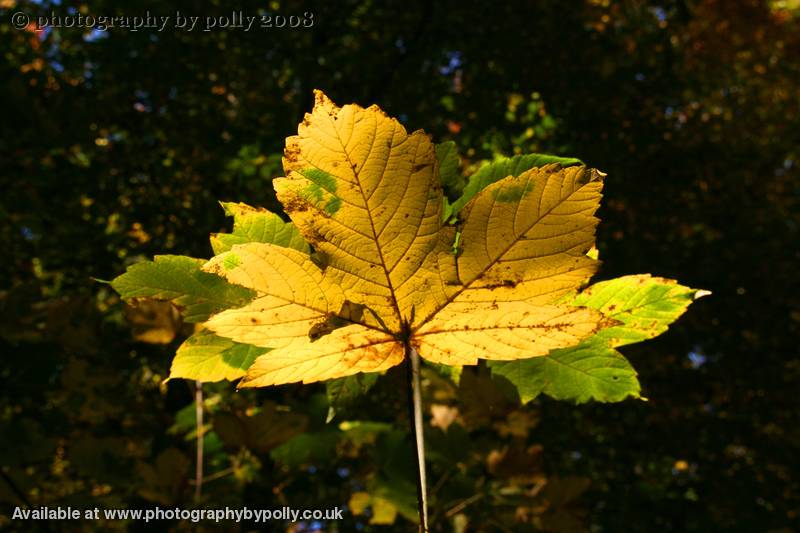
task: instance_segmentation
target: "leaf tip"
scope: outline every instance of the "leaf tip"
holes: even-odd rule
[[[327,111],[335,111],[339,109],[334,102],[325,94],[323,90],[319,89],[314,89],[313,91],[315,103],[314,107],[324,109]]]
[[[607,173],[606,173],[594,168],[589,169],[590,176],[589,180],[590,182],[599,181],[604,181],[605,177],[607,177]]]
[[[703,297],[708,296],[712,294],[712,292],[707,290],[701,289],[700,289],[695,292],[693,296],[693,300],[696,300]]]

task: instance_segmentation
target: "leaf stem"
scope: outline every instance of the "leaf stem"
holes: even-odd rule
[[[195,483],[195,493],[194,495],[195,501],[199,501],[202,494],[203,472],[203,397],[202,382],[197,380],[195,389],[196,419],[196,460]]]
[[[413,432],[415,437],[417,470],[418,475],[417,482],[419,521],[419,533],[428,533],[427,491],[425,461],[421,390],[420,383],[420,358],[415,349],[406,342],[405,353],[407,365],[409,405],[409,414]]]

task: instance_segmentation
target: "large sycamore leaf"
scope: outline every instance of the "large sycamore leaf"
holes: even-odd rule
[[[424,280],[435,267],[435,249],[439,243],[442,203],[441,185],[435,172],[436,158],[434,147],[428,136],[421,131],[408,134],[403,126],[374,106],[366,110],[354,104],[338,108],[318,90],[313,112],[305,118],[296,135],[287,139],[284,161],[287,176],[273,181],[278,198],[294,223],[323,259],[328,273],[342,289],[347,298],[365,305],[380,317],[381,321],[366,317],[368,324],[399,332],[415,303],[425,297],[419,293]]]
[[[337,106],[319,91],[314,109],[287,141],[284,160],[285,177],[274,180],[277,195],[297,229],[315,250],[315,255],[266,243],[237,244],[208,262],[203,269],[255,293],[249,304],[214,314],[204,325],[220,337],[269,349],[249,368],[241,386],[261,386],[299,381],[310,382],[387,369],[403,361],[408,349],[414,348],[430,362],[450,364],[474,364],[480,358],[505,361],[538,356],[576,344],[605,327],[619,323],[596,310],[557,302],[586,283],[599,263],[586,255],[593,245],[603,174],[583,167],[537,166],[496,180],[472,196],[459,215],[459,227],[447,226],[442,221],[443,198],[435,147],[422,131],[411,133],[376,107]],[[461,240],[454,254],[455,235]]]
[[[506,377],[518,388],[522,401],[526,402],[543,393],[560,400],[567,399],[582,402],[590,399],[607,402],[618,401],[627,397],[640,397],[640,387],[632,366],[614,347],[643,341],[663,333],[671,323],[684,313],[690,303],[708,292],[679,285],[676,281],[644,274],[627,276],[594,284],[572,298],[572,304],[593,308],[618,321],[618,325],[601,330],[575,347],[556,350],[542,358],[505,362],[489,362],[492,372]]]

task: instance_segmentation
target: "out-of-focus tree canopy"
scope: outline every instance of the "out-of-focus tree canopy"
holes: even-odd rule
[[[713,291],[657,341],[622,349],[639,371],[646,402],[571,405],[540,398],[525,406],[482,366],[465,370],[458,381],[429,367],[425,373],[431,514],[434,531],[791,531],[800,519],[800,362],[797,341],[800,325],[800,239],[800,4],[786,0],[459,2],[246,2],[233,8],[222,2],[24,2],[0,0],[0,222],[0,344],[4,358],[0,373],[0,526],[8,525],[13,505],[99,507],[194,506],[194,384],[178,380],[163,384],[175,348],[191,331],[166,304],[126,308],[105,283],[132,263],[160,252],[210,257],[207,234],[229,227],[217,199],[277,208],[270,179],[281,175],[280,150],[312,102],[312,89],[321,88],[337,102],[377,103],[408,126],[458,143],[465,171],[494,156],[537,151],[576,157],[608,173],[598,238],[603,280],[631,272],[649,272]],[[382,375],[366,394],[338,408],[330,424],[324,385],[236,392],[230,383],[205,385],[205,475],[200,507],[325,508],[349,505],[344,521],[286,526],[291,531],[337,531],[409,530],[416,498],[402,370]],[[122,16],[228,15],[240,9],[246,15],[313,15],[313,28],[154,30],[12,27],[11,14]]]

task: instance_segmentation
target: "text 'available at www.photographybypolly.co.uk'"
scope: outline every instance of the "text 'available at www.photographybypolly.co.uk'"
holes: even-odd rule
[[[101,509],[97,508],[81,509],[69,507],[40,507],[29,509],[16,507],[12,515],[12,520],[55,520],[59,521],[76,520],[129,520],[149,522],[163,520],[187,520],[193,522],[207,521],[222,522],[249,522],[262,523],[274,520],[297,522],[308,520],[343,520],[343,508],[325,509],[296,509],[286,506],[277,509],[251,509],[247,507],[239,508],[195,509],[170,508],[126,509]]]

